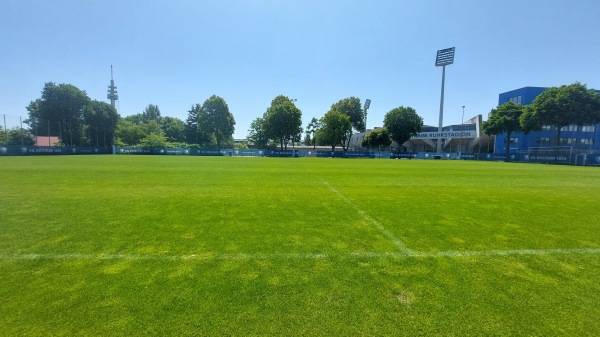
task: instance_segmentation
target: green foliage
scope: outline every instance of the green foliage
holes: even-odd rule
[[[388,130],[385,128],[378,128],[368,133],[364,138],[362,142],[362,146],[370,148],[374,147],[376,148],[382,146],[386,147],[390,145],[392,141],[391,140]]]
[[[92,100],[88,105],[84,107],[83,114],[83,118],[86,126],[85,130],[85,134],[87,137],[87,143],[93,145],[112,146],[115,134],[116,127],[120,117],[115,108],[114,108],[108,103]]]
[[[200,104],[196,104],[191,106],[190,110],[188,111],[188,115],[185,124],[185,132],[186,142],[190,144],[200,144],[199,138],[199,134],[198,125],[199,118],[202,114],[202,108]]]
[[[36,143],[36,139],[34,135],[28,130],[17,127],[5,131],[4,129],[0,127],[0,144],[7,145],[33,145]]]
[[[580,125],[591,125],[600,123],[600,95],[593,91],[588,90],[586,86],[579,83],[575,83],[570,85],[565,85],[558,87],[549,88],[535,98],[532,104],[532,110],[531,115],[527,117],[528,127],[546,125],[554,126],[557,130],[556,139],[556,145],[560,145],[560,128],[573,124]]]
[[[334,110],[329,110],[320,121],[321,126],[318,130],[317,137],[321,138],[323,143],[331,146],[333,151],[337,145],[343,145],[349,131],[352,131],[352,125],[349,116],[338,111]]]
[[[141,115],[143,124],[144,123],[146,123],[152,120],[161,122],[160,121],[162,117],[160,110],[158,106],[157,105],[149,104],[144,110]]]
[[[393,109],[386,114],[384,118],[384,126],[388,131],[392,140],[397,142],[400,147],[401,145],[419,132],[423,125],[423,120],[416,112],[413,108],[401,106],[400,107]]]
[[[505,150],[506,158],[509,158],[510,135],[515,132],[522,132],[521,119],[524,110],[524,106],[511,102],[507,102],[494,109],[491,110],[488,120],[482,124],[482,131],[487,135],[496,135],[506,133]]]
[[[91,101],[85,92],[70,84],[61,84],[57,85],[53,82],[49,82],[44,85],[41,98],[31,102],[27,107],[29,118],[25,121],[37,135],[44,136],[60,136],[62,144],[69,145],[83,145],[84,117],[83,115],[84,109]]]
[[[291,140],[299,139],[302,132],[302,113],[288,97],[281,95],[274,98],[264,117],[266,124],[266,131],[269,138],[278,141],[282,150],[287,148],[287,143]]]
[[[185,142],[185,128],[186,126],[184,122],[177,118],[165,116],[160,119],[160,125],[163,132],[168,142],[175,143],[181,143]]]
[[[346,132],[345,138],[345,142],[342,142],[342,146],[345,152],[347,150],[350,142],[353,131],[354,130],[357,132],[364,132],[366,127],[365,123],[364,112],[359,98],[355,97],[350,97],[341,100],[331,106],[331,110],[337,111],[348,116],[350,120],[352,126],[350,130]]]
[[[225,100],[219,96],[213,95],[203,103],[201,111],[204,112],[198,116],[198,128],[201,129],[201,133],[214,139],[218,148],[222,148],[226,144],[232,144],[233,140],[232,136],[235,129],[235,121],[234,117],[230,112]]]
[[[268,143],[269,139],[266,128],[266,122],[265,118],[258,117],[252,122],[248,131],[247,139],[253,143],[254,148],[261,149],[266,148]]]
[[[165,136],[161,133],[152,132],[147,135],[143,138],[142,138],[140,142],[140,146],[146,148],[160,148],[167,147],[167,140]]]
[[[307,127],[305,135],[305,144],[308,145],[313,145],[313,149],[316,148],[316,134],[317,130],[321,127],[321,123],[317,118],[313,117]]]
[[[136,124],[130,119],[126,117],[119,120],[116,127],[115,134],[117,141],[117,145],[122,146],[134,146],[140,144],[141,140],[146,136],[146,131],[144,125]]]

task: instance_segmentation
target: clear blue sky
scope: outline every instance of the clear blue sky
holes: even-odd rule
[[[246,1],[208,0],[197,1],[1,0],[0,7],[0,112],[14,122],[14,116],[27,116],[26,106],[40,95],[45,82],[70,83],[85,91],[93,99],[105,101],[111,64],[120,97],[118,111],[123,116],[139,113],[149,104],[157,104],[163,115],[185,119],[190,106],[215,94],[224,98],[237,121],[234,138],[245,138],[251,121],[263,114],[274,97],[280,94],[296,99],[306,125],[312,117],[320,118],[335,101],[352,96],[372,100],[367,127],[381,126],[386,112],[401,105],[413,107],[429,126],[438,124],[442,69],[434,66],[436,50],[456,47],[455,63],[446,68],[444,124],[458,124],[465,104],[465,120],[478,114],[486,115],[497,103],[499,93],[526,86],[555,86],[580,82],[591,88],[600,88],[600,0],[562,1],[518,0],[393,1],[261,0]]]

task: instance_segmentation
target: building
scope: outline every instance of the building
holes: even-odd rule
[[[596,125],[569,125],[561,129],[559,144],[562,146],[571,148],[580,152],[595,152],[600,151],[600,124]],[[512,133],[510,140],[509,151],[511,154],[524,153],[528,152],[531,148],[550,147],[556,146],[557,131],[555,127],[549,126],[543,126],[541,131],[535,131],[528,134],[518,133]],[[547,89],[543,87],[525,87],[499,94],[498,106],[509,102],[525,105],[531,104],[536,97]],[[496,135],[494,153],[505,153],[506,133]]]
[[[442,148],[443,153],[488,153],[493,151],[494,147],[494,139],[482,133],[481,129],[482,119],[482,115],[477,115],[461,124],[455,125],[443,126],[441,134],[436,126],[432,126],[424,125],[419,133],[400,146],[396,142],[392,143],[391,147],[394,151],[419,153],[420,152],[436,152],[436,141],[441,138],[443,143]],[[350,148],[360,150],[363,138],[372,130],[368,130],[365,132],[354,134],[351,139]]]

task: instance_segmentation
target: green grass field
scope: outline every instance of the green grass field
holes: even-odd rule
[[[103,335],[279,335],[412,336],[453,335],[600,336],[600,169],[587,167],[457,161],[302,159],[142,156],[0,157],[0,336]]]

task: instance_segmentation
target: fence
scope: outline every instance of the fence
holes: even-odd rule
[[[138,155],[168,155],[201,156],[257,157],[304,157],[337,158],[391,159],[451,160],[504,161],[530,163],[540,163],[591,166],[600,166],[600,152],[586,152],[573,149],[569,150],[552,151],[548,149],[524,153],[510,154],[507,158],[504,154],[496,153],[448,153],[414,152],[394,153],[386,151],[345,151],[300,150],[230,149],[197,149],[175,148],[137,148],[101,147],[53,146],[15,145],[0,145],[0,156],[62,155],[103,154]]]

